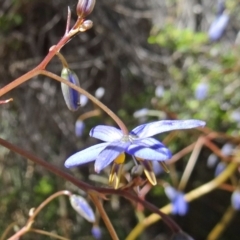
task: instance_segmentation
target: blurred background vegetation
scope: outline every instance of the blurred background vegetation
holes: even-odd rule
[[[64,47],[61,51],[69,63],[70,68],[79,76],[81,86],[93,94],[100,86],[106,90],[101,100],[122,118],[130,129],[140,122],[161,119],[182,119],[197,118],[206,121],[209,128],[238,136],[240,123],[240,105],[239,82],[240,60],[239,55],[240,3],[235,0],[226,0],[226,6],[230,19],[225,31],[220,40],[211,43],[208,37],[208,29],[216,17],[218,1],[194,0],[138,0],[134,1],[122,0],[97,0],[94,12],[88,17],[94,22],[94,27],[85,33],[80,34]],[[0,127],[1,137],[28,150],[63,169],[63,163],[67,157],[78,150],[93,144],[97,141],[88,137],[89,130],[97,124],[114,124],[105,113],[85,121],[86,125],[82,137],[75,137],[75,122],[80,115],[95,108],[90,102],[75,113],[70,112],[64,102],[59,83],[40,75],[9,93],[4,99],[13,97],[14,101],[1,107],[1,123]],[[31,69],[41,61],[52,45],[56,44],[64,33],[68,5],[72,9],[74,20],[77,0],[1,0],[0,5],[0,71],[1,87]],[[26,222],[29,210],[37,206],[51,194],[59,190],[67,189],[79,194],[78,189],[40,167],[1,147],[0,152],[0,234],[14,221],[20,226]],[[182,228],[196,239],[204,239],[219,220],[229,205],[231,193],[221,190],[217,190],[190,204],[190,211],[185,217],[173,217]],[[71,239],[94,239],[91,235],[91,225],[77,215],[71,208],[66,198],[62,197],[47,206],[38,217],[35,226],[46,231],[52,231]],[[125,238],[137,222],[132,205],[124,199],[115,198],[106,203],[106,209],[121,239]],[[201,185],[214,177],[214,169],[208,169],[206,165],[210,150],[203,148],[196,167],[188,185],[186,191]],[[93,165],[89,164],[69,171],[80,179],[103,186],[107,172],[101,174],[102,180],[94,176]],[[164,224],[156,223],[145,231],[139,239],[167,239],[170,233]],[[178,140],[168,144],[172,151],[176,152],[196,140],[200,133],[192,131],[180,133]],[[220,239],[239,239],[240,232],[239,225],[240,217],[238,212]],[[157,186],[148,194],[147,199],[160,207],[168,202],[162,187]],[[143,108],[157,110],[158,114],[139,118],[132,117],[135,111]],[[55,57],[47,69],[60,75],[62,65]],[[176,164],[176,173],[181,176],[189,156]],[[29,233],[22,239],[48,239],[45,237]],[[110,239],[101,222],[103,229],[103,239]],[[220,139],[216,144],[221,148],[226,142]],[[169,176],[166,174],[159,177],[169,181]]]

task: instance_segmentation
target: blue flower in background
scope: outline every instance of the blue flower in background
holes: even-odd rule
[[[234,191],[231,197],[231,199],[232,207],[236,210],[240,210],[240,190],[238,189]]]
[[[94,225],[92,228],[91,232],[94,238],[98,240],[102,238],[102,232],[100,228],[98,227],[100,226]]]
[[[81,120],[77,120],[75,124],[75,133],[77,137],[81,137],[83,134],[84,129],[85,127],[85,123]]]
[[[203,82],[202,82],[198,84],[196,89],[195,92],[195,98],[198,100],[203,100],[207,97],[208,93],[208,89],[209,87],[207,83]]]
[[[169,185],[165,186],[165,192],[167,196],[170,200],[172,204],[172,214],[176,215],[185,216],[188,210],[188,203],[186,201],[182,192],[176,190],[176,189]]]
[[[163,120],[141,125],[133,129],[128,135],[124,135],[121,130],[111,126],[100,125],[93,128],[90,132],[90,136],[104,141],[105,142],[90,147],[79,152],[71,156],[66,160],[65,165],[68,168],[90,162],[95,160],[95,171],[98,173],[104,168],[114,161],[120,154],[125,152],[137,158],[146,160],[157,161],[163,161],[167,160],[171,158],[171,153],[169,149],[164,146],[161,142],[151,137],[152,136],[164,132],[181,129],[189,129],[199,127],[203,127],[205,124],[205,122],[198,120]]]
[[[215,41],[219,40],[222,36],[228,24],[230,18],[228,14],[225,10],[225,1],[220,0],[219,2],[218,0],[218,5],[217,16],[215,20],[212,23],[209,29],[208,34],[209,38],[211,41]]]
[[[225,169],[226,167],[226,163],[222,162],[219,162],[217,166],[216,167],[215,172],[214,176],[215,174],[215,178],[216,177],[222,173]]]

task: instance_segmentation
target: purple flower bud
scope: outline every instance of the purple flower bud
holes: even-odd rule
[[[79,92],[78,92],[67,85],[63,83],[61,83],[61,86],[64,99],[68,108],[72,111],[76,111],[80,106],[80,96]],[[71,70],[67,68],[63,68],[61,73],[61,77],[77,86],[80,86],[78,78],[74,72],[70,71]]]
[[[83,197],[76,195],[72,195],[68,198],[70,198],[70,202],[74,210],[78,213],[84,218],[88,221],[93,223],[97,220],[95,220],[95,215],[92,209],[88,203]]]
[[[208,91],[208,84],[204,82],[202,82],[198,84],[196,89],[195,92],[195,98],[198,100],[203,100],[207,97]]]
[[[239,190],[235,190],[232,194],[231,199],[232,207],[236,210],[240,210],[240,190],[238,189]]]
[[[215,177],[222,173],[225,169],[226,168],[226,164],[223,162],[219,162],[217,166],[216,165],[215,173]]]
[[[101,229],[98,227],[100,226],[94,225],[92,228],[91,232],[94,238],[98,240],[101,239],[102,235]]]
[[[186,214],[188,210],[188,203],[186,201],[182,192],[176,190],[176,189],[169,185],[168,184],[165,188],[165,192],[167,196],[170,200],[172,204],[172,214],[177,214],[181,216],[187,215]]]
[[[226,156],[228,156],[232,155],[232,154],[234,147],[232,144],[228,143],[227,143],[225,144],[224,144],[221,150],[222,154]]]
[[[214,167],[216,165],[218,158],[214,153],[211,153],[208,158],[207,161],[207,167],[210,168]]]
[[[75,124],[75,133],[77,137],[81,137],[83,134],[84,129],[85,127],[85,123],[81,120],[77,120]]]
[[[219,16],[215,19],[211,25],[209,30],[208,33],[209,38],[211,41],[215,41],[219,40],[222,36],[228,24],[229,20],[229,15],[225,12]]]
[[[89,15],[92,11],[95,5],[95,0],[79,0],[77,5],[76,10],[78,16],[84,18]]]

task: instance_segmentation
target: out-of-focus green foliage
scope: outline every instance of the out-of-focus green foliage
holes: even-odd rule
[[[168,48],[172,53],[172,63],[168,69],[171,79],[169,86],[160,100],[161,104],[167,106],[172,112],[177,113],[179,118],[197,118],[207,120],[207,126],[214,129],[223,130],[228,129],[228,132],[236,131],[236,127],[240,120],[237,118],[239,111],[238,107],[240,102],[238,77],[239,71],[238,59],[239,57],[239,50],[238,46],[229,46],[228,49],[224,49],[221,43],[208,43],[206,33],[198,32],[194,32],[187,29],[180,29],[169,24],[157,34],[149,37],[149,43],[153,44],[157,44],[162,48]],[[196,95],[199,85],[204,83],[206,86],[206,96],[202,99],[198,99]]]
[[[148,40],[149,43],[152,44],[156,43],[163,47],[164,47],[184,53],[198,52],[199,48],[203,44],[207,42],[208,38],[206,34],[206,33],[199,32],[195,33],[189,29],[180,29],[176,27],[173,25],[167,25],[162,29],[161,29],[160,33],[154,36],[150,36]]]

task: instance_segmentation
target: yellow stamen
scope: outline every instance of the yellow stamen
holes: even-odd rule
[[[114,163],[111,170],[109,177],[109,184],[112,185],[113,185],[114,189],[118,189],[120,183],[122,168],[123,168],[123,164],[118,164]]]
[[[166,173],[169,173],[170,171],[168,168],[168,167],[164,161],[159,161],[160,164],[163,169]]]
[[[123,153],[121,153],[114,161],[113,165],[110,172],[109,179],[109,184],[112,185],[113,185],[114,189],[117,189],[119,186],[121,177],[122,167],[123,169],[123,164],[125,160],[125,154]]]
[[[157,183],[155,173],[153,171],[152,167],[152,163],[149,161],[143,159],[137,158],[137,161],[138,159],[140,163],[143,167],[144,169],[144,172],[148,180],[152,185],[156,185]]]

